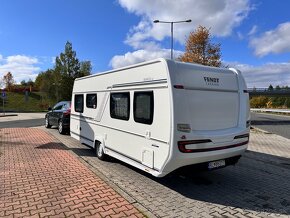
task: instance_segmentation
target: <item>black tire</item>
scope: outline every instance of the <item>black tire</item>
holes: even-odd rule
[[[49,122],[48,115],[45,119],[45,127],[47,128],[51,128],[51,126]]]
[[[96,142],[95,148],[96,154],[98,158],[98,159],[103,160],[107,159],[106,158],[106,154],[104,153],[103,146],[100,144],[102,143]]]
[[[65,130],[63,126],[63,121],[61,120],[59,120],[58,126],[58,130],[60,134],[65,134]]]

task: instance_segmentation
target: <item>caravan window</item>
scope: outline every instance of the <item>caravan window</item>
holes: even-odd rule
[[[112,93],[110,99],[110,114],[112,118],[124,120],[129,120],[130,108],[130,93],[128,92],[124,93]]]
[[[78,112],[83,113],[83,94],[77,94],[76,96],[75,94],[75,99],[73,100],[75,100],[74,104],[75,108],[75,111]]]
[[[134,118],[135,122],[147,124],[152,124],[153,120],[154,106],[154,100],[153,91],[149,91],[151,92],[135,92],[134,95]]]
[[[87,94],[86,97],[86,106],[87,108],[91,108],[96,109],[97,107],[97,94]]]

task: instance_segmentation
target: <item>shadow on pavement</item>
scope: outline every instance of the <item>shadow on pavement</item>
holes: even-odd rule
[[[259,161],[249,158],[246,156],[235,166],[230,166],[226,168],[208,172],[197,172],[191,167],[189,167],[179,170],[164,178],[158,179],[153,178],[154,180],[179,193],[186,197],[191,199],[213,203],[228,206],[263,212],[283,214],[290,215],[290,200],[289,196],[290,190],[290,176],[289,172],[290,166],[290,160],[285,158],[283,162],[273,165],[265,162],[267,158],[272,160],[272,155],[261,154],[264,156],[259,158],[260,153],[255,152],[251,152],[253,156],[258,157]],[[286,167],[288,172],[284,176],[278,174],[276,170],[279,166],[285,168],[279,171],[283,172]]]
[[[239,161],[236,166],[229,166],[225,168],[208,172],[196,171],[195,167],[187,167],[176,171],[163,178],[157,178],[132,166],[115,159],[109,158],[108,162],[98,160],[93,149],[88,148],[83,145],[77,145],[81,148],[67,148],[83,158],[92,166],[97,169],[110,179],[113,176],[108,173],[111,167],[118,171],[114,175],[114,183],[126,191],[126,184],[123,184],[123,180],[130,180],[131,194],[134,198],[134,187],[138,190],[139,196],[140,194],[150,202],[155,199],[150,199],[152,191],[157,193],[161,192],[170,193],[177,198],[184,197],[184,204],[190,205],[197,201],[206,202],[228,207],[239,208],[252,211],[290,215],[290,200],[289,196],[290,190],[290,159],[275,156],[251,151],[246,152]],[[144,182],[144,186],[140,186],[140,181]],[[123,170],[127,172],[120,172],[117,170]],[[122,166],[129,169],[125,169]],[[125,176],[130,175],[131,177]]]
[[[276,156],[268,155],[255,152],[251,152],[253,156],[258,157],[258,160],[250,158],[245,155],[236,166],[229,166],[225,168],[212,171],[199,171],[194,167],[186,167],[178,170],[162,178],[156,178],[142,171],[115,159],[115,162],[125,166],[146,177],[151,181],[152,185],[156,182],[182,195],[188,199],[200,201],[249,210],[260,212],[283,214],[290,215],[290,200],[289,196],[290,190],[290,176],[289,172],[290,166],[290,160],[286,158],[280,163],[274,163],[264,162],[261,160],[276,158]],[[277,174],[277,168],[282,172],[287,171],[284,176]],[[147,189],[144,188],[145,195],[150,196],[150,192],[146,193]],[[280,167],[284,168],[282,171]],[[263,157],[259,157],[261,154]]]
[[[43,144],[36,147],[38,149],[52,149],[65,150],[69,150],[66,146],[61,143],[57,143],[53,142],[51,143]]]
[[[62,143],[53,143],[53,142],[51,143],[43,144],[36,147],[38,149],[51,149],[66,150],[70,150],[76,154],[76,155],[84,157],[94,157],[96,156],[92,149],[88,148],[69,148]]]

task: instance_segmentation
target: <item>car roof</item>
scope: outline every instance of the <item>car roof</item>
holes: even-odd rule
[[[71,101],[59,101],[61,102],[57,102],[60,103],[71,103]]]

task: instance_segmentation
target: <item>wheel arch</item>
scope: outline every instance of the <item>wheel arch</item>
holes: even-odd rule
[[[105,147],[105,141],[103,137],[101,136],[95,136],[94,143],[94,149],[96,149],[96,146],[98,143],[103,145],[104,149]]]

